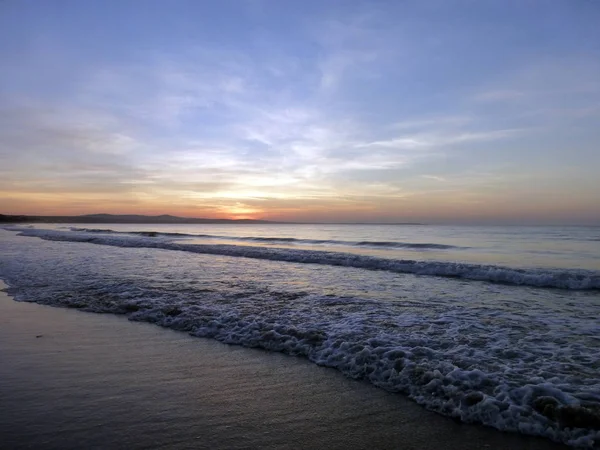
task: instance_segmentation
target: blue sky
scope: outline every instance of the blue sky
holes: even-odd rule
[[[424,221],[438,223],[600,224],[600,2],[593,0],[304,1],[264,0],[208,1],[108,0],[3,0],[0,7],[0,209],[3,213],[72,214],[104,212],[318,221]]]

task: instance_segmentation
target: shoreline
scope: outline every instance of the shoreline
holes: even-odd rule
[[[346,378],[337,371],[317,366],[306,360],[260,350],[228,345],[147,324],[127,321],[124,317],[83,313],[78,311],[16,301],[0,290],[0,398],[0,434],[5,448],[67,449],[72,448],[265,448],[270,449],[295,448],[464,449],[522,449],[539,450],[569,448],[545,439],[501,432],[491,428],[460,423],[426,410],[405,397],[388,393],[367,383]]]

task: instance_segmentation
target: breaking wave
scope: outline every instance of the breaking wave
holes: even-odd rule
[[[95,244],[122,247],[155,248],[196,253],[300,263],[350,267],[371,270],[378,270],[427,276],[447,277],[504,284],[577,290],[600,290],[600,272],[591,270],[571,269],[514,268],[501,266],[439,261],[422,261],[403,259],[392,259],[338,252],[285,248],[241,246],[224,244],[190,244],[174,242],[165,233],[161,236],[152,232],[136,236],[104,230],[94,230],[98,235],[90,236],[89,228],[84,232],[70,232],[51,230],[12,228],[5,228],[14,231],[19,231],[22,236],[31,236],[54,241],[86,242]]]
[[[436,250],[455,249],[464,249],[468,247],[457,246],[433,243],[413,243],[390,241],[356,241],[334,240],[306,239],[286,237],[264,237],[242,236],[229,236],[205,234],[194,234],[165,232],[145,231],[121,232],[109,229],[81,228],[71,227],[70,231],[92,233],[117,234],[130,234],[151,237],[162,237],[203,238],[220,240],[258,242],[270,244],[296,244],[319,245],[337,245],[363,247],[392,248],[415,249],[432,249]]]

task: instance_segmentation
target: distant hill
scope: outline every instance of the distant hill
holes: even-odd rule
[[[350,222],[289,222],[243,219],[236,220],[228,219],[188,218],[169,215],[159,215],[155,216],[141,215],[123,215],[101,214],[93,214],[73,216],[45,216],[23,215],[6,215],[0,214],[0,223],[59,223],[82,224],[106,224],[110,223],[133,224],[320,224],[331,225],[335,224],[340,225],[423,225],[425,224],[412,222],[396,223]]]
[[[37,216],[15,215],[6,215],[0,214],[0,223],[21,223],[25,222],[50,223],[120,223],[143,224],[214,224],[238,223],[258,224],[279,223],[269,221],[245,219],[236,220],[224,219],[190,218],[180,217],[169,215],[150,216],[142,215],[123,215],[101,214],[94,214],[74,216]]]

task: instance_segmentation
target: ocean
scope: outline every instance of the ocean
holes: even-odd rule
[[[300,356],[391,392],[401,393],[429,409],[468,423],[478,423],[509,431],[542,436],[577,447],[590,448],[600,444],[600,227],[497,227],[406,225],[147,225],[104,224],[96,226],[38,224],[34,226],[7,226],[0,230],[0,278],[8,284],[8,293],[18,300],[103,313],[124,314],[132,321],[143,321],[219,341]]]

